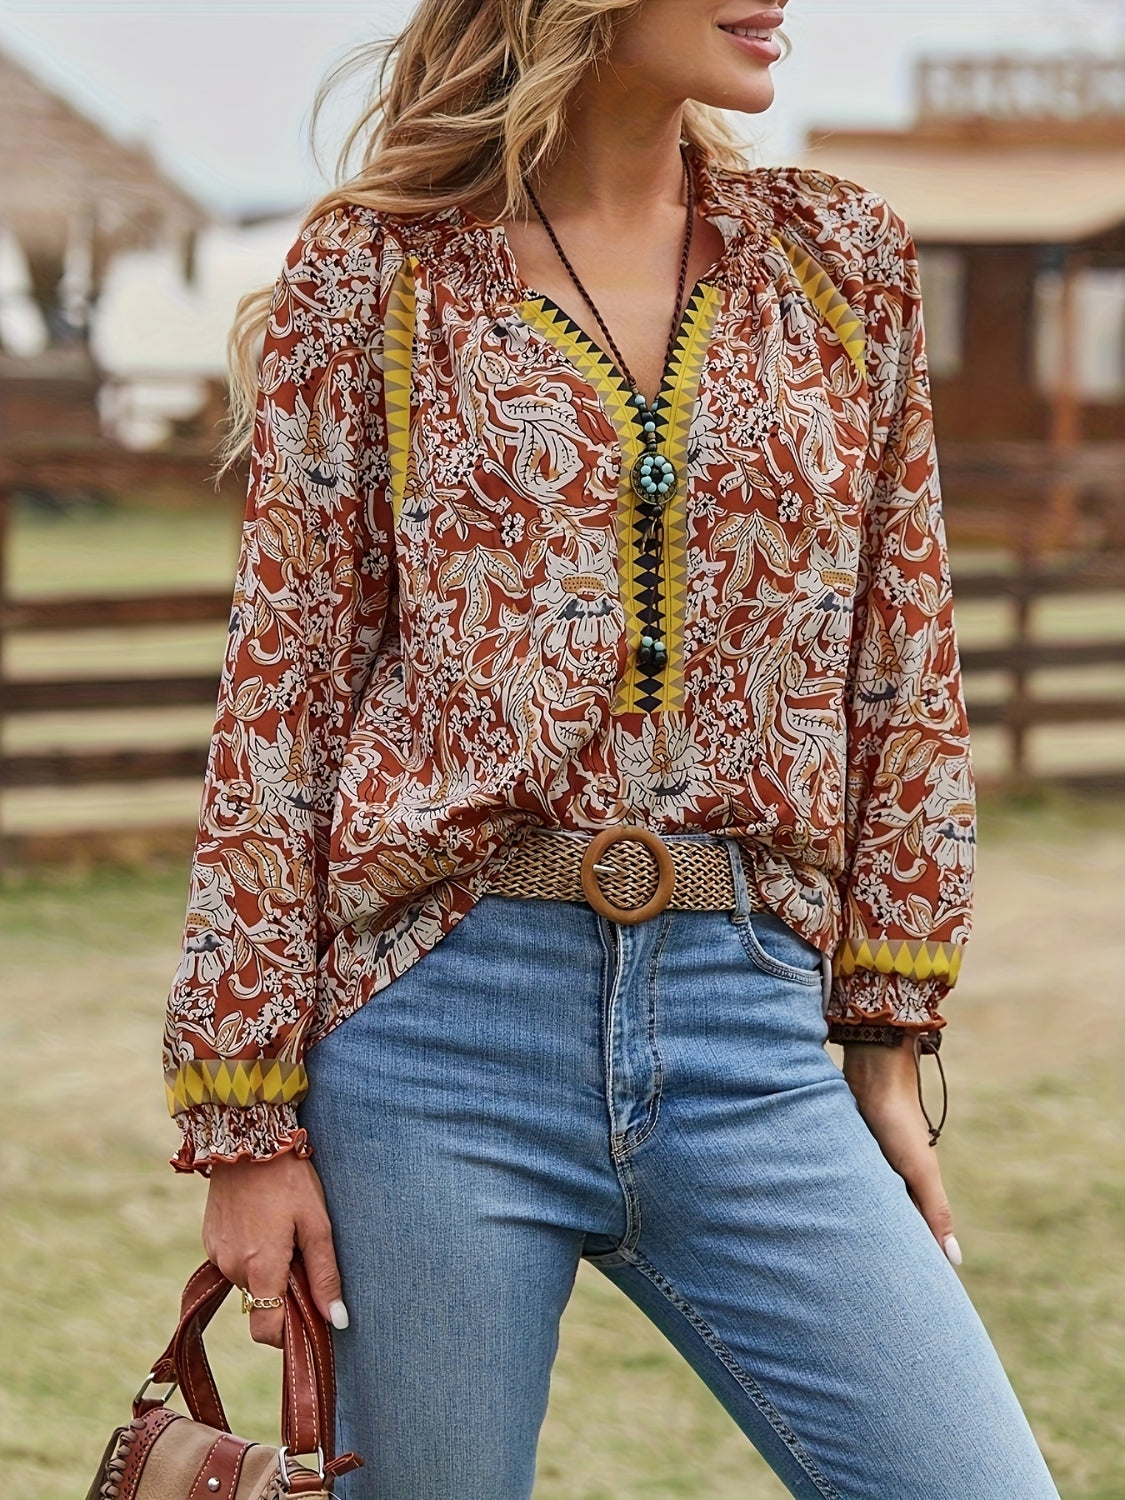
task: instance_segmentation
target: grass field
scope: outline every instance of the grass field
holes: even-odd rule
[[[163,1109],[157,1050],[163,996],[176,955],[186,871],[162,866],[86,878],[26,880],[2,896],[0,938],[6,958],[0,1025],[8,1080],[0,1100],[0,1172],[7,1228],[0,1266],[0,1494],[4,1500],[67,1500],[83,1495],[100,1448],[170,1329],[179,1285],[197,1262],[202,1184],[175,1177],[164,1163],[175,1142]],[[986,815],[978,934],[954,1002],[946,1053],[953,1095],[952,1123],[941,1149],[965,1254],[964,1278],[1012,1374],[1066,1500],[1121,1500],[1125,1493],[1125,1268],[1122,1258],[1125,1187],[1120,1176],[1122,999],[1125,808],[1048,803]],[[567,1317],[541,1453],[537,1500],[776,1500],[783,1492],[695,1378],[614,1289],[593,1272],[583,1275]],[[216,1360],[237,1428],[267,1437],[277,1428],[276,1356],[251,1345],[233,1312],[216,1332]]]

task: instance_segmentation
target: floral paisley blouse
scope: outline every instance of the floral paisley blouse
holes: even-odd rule
[[[726,251],[692,293],[661,395],[662,446],[684,477],[664,517],[659,605],[669,662],[654,680],[636,664],[641,613],[654,581],[642,558],[630,472],[644,445],[626,385],[609,360],[554,304],[522,284],[504,232],[454,208],[408,221],[349,206],[305,226],[277,283],[264,350],[248,503],[214,738],[206,777],[183,954],[170,996],[165,1059],[170,1106],[185,1132],[178,1167],[308,1148],[296,1117],[307,1048],[425,955],[475,903],[494,861],[530,826],[590,831],[621,821],[737,837],[764,903],[835,961],[830,1013],[837,1022],[934,1028],[968,933],[973,845],[971,774],[937,483],[915,253],[903,224],[880,198],[832,177],[799,169],[721,172],[692,152],[701,211],[721,229]]]

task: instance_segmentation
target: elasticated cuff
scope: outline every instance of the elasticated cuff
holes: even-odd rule
[[[834,977],[827,1017],[830,1024],[891,1025],[911,1031],[940,1029],[946,1024],[939,1010],[949,990],[948,984],[938,978],[921,979],[857,968],[853,973]]]
[[[295,1105],[271,1105],[258,1103],[244,1108],[209,1104],[195,1106],[175,1117],[183,1135],[183,1145],[170,1164],[179,1172],[208,1174],[215,1162],[232,1162],[242,1159],[266,1161],[291,1151],[301,1156],[310,1156],[312,1151],[305,1131],[298,1126]]]

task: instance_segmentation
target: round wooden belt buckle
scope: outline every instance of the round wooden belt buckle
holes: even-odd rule
[[[670,851],[658,834],[646,828],[632,825],[621,825],[601,830],[589,843],[581,861],[581,882],[586,899],[598,914],[620,924],[636,924],[656,916],[666,908],[674,893],[675,871]],[[622,840],[636,842],[645,846],[653,856],[658,870],[658,887],[652,898],[639,907],[625,908],[617,906],[606,897],[600,887],[596,865],[606,850],[614,843]]]

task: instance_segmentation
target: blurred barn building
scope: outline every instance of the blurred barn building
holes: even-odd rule
[[[1075,55],[1045,59],[1018,57],[924,59],[917,68],[916,119],[905,131],[812,129],[805,160],[884,194],[909,223],[919,246],[936,417],[951,530],[968,540],[1023,526],[1027,544],[1049,546],[1080,534],[1099,547],[1125,530],[1125,59]]]
[[[114,260],[127,252],[174,247],[184,279],[192,278],[196,237],[209,221],[207,212],[161,171],[146,150],[117,141],[10,58],[0,53],[0,221],[6,288],[14,300],[1,307],[0,330],[11,329],[10,313],[27,313],[39,344],[0,346],[0,800],[7,823],[9,794],[36,793],[199,775],[200,747],[149,750],[132,745],[129,714],[100,742],[82,730],[82,716],[215,701],[214,670],[196,677],[119,675],[113,666],[60,676],[18,666],[20,646],[54,640],[81,650],[89,632],[128,632],[126,639],[166,623],[222,620],[229,607],[229,594],[29,594],[14,589],[7,564],[8,521],[20,501],[35,515],[106,505],[127,494],[145,501],[160,487],[206,498],[213,479],[214,426],[194,425],[151,451],[130,451],[101,418],[107,371],[101,369],[90,342],[92,316]],[[0,863],[13,847],[5,828],[0,834]],[[13,294],[12,262],[28,289]],[[11,731],[23,733],[22,748],[12,748]]]
[[[46,331],[46,347],[37,355],[21,357],[0,345],[0,434],[17,435],[25,448],[36,439],[97,442],[101,435],[95,403],[100,377],[87,345],[90,318],[112,260],[122,252],[176,245],[186,279],[191,277],[196,237],[209,221],[209,214],[159,168],[145,148],[117,141],[6,54],[0,52],[0,227],[14,243],[27,270],[28,289]]]

